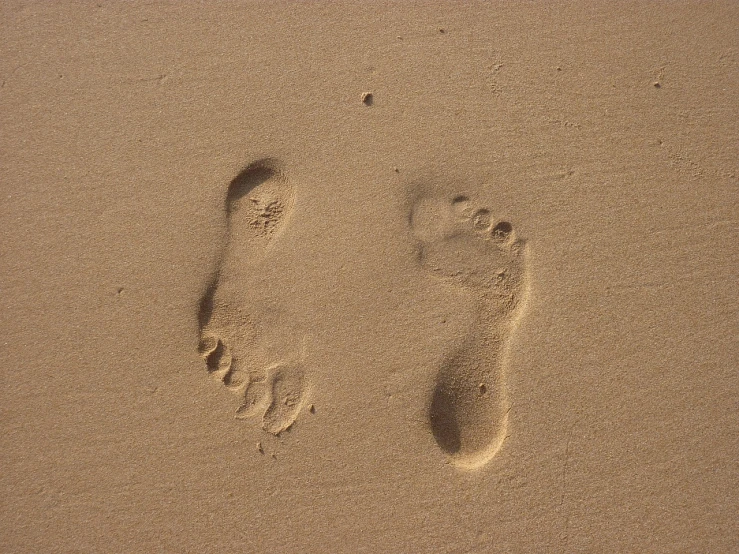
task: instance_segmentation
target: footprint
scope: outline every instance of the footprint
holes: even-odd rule
[[[505,387],[505,357],[506,349],[526,296],[525,282],[526,256],[524,240],[518,239],[511,224],[506,221],[496,220],[488,209],[475,207],[468,197],[458,196],[453,198],[424,197],[416,201],[411,210],[410,222],[413,233],[418,241],[418,261],[425,269],[469,295],[475,307],[474,322],[462,343],[443,360],[436,376],[428,408],[429,423],[436,442],[454,465],[465,468],[477,468],[489,461],[498,451],[506,435],[508,406]]]
[[[289,340],[296,334],[290,329],[263,329],[258,321],[269,320],[270,325],[279,324],[280,318],[272,314],[259,318],[257,303],[249,301],[248,273],[261,271],[261,265],[266,262],[272,247],[289,221],[294,199],[293,188],[274,159],[264,159],[249,165],[230,183],[226,196],[226,239],[215,276],[202,298],[198,315],[200,336],[199,349],[209,373],[243,400],[236,414],[237,419],[260,417],[264,431],[277,435],[293,425],[305,401],[305,373],[303,369],[303,349]],[[279,339],[287,343],[279,348],[274,343]],[[275,352],[279,352],[279,359],[275,361]]]

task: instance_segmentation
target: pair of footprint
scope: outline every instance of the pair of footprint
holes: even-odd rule
[[[504,379],[505,351],[525,296],[525,246],[507,221],[494,220],[489,210],[475,207],[468,197],[460,195],[449,198],[433,194],[418,194],[410,209],[409,226],[416,243],[419,265],[448,285],[461,289],[474,307],[474,321],[464,341],[453,352],[449,352],[437,369],[427,409],[429,427],[438,445],[458,467],[478,468],[496,454],[505,436],[508,408]],[[200,303],[200,353],[205,358],[208,371],[241,397],[243,403],[237,412],[239,418],[260,418],[263,430],[277,435],[292,426],[305,404],[309,387],[300,347],[287,348],[276,361],[259,355],[260,328],[234,299],[240,283],[233,276],[249,265],[256,271],[287,223],[293,206],[293,187],[276,160],[266,159],[250,164],[231,182],[226,195],[227,240],[215,277]]]

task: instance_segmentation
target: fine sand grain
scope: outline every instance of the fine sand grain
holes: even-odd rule
[[[136,2],[4,2],[0,8],[0,203],[3,360],[0,552],[362,552],[445,553],[540,552],[739,552],[739,286],[739,6],[736,2],[604,3],[402,2],[242,3]]]

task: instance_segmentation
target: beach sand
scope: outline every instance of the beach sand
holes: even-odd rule
[[[727,552],[739,550],[739,342],[739,91],[739,4],[734,2],[606,3],[153,3],[137,2],[4,2],[1,14],[0,107],[2,406],[0,552],[29,552]]]

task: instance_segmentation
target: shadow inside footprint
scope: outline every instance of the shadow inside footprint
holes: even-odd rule
[[[206,290],[199,303],[198,316],[198,322],[200,334],[199,354],[204,355],[208,351],[212,350],[212,347],[209,348],[208,341],[203,336],[202,332],[210,322],[214,309],[214,300],[217,282],[217,278],[213,278],[206,289]]]
[[[461,438],[459,426],[457,421],[455,403],[453,399],[443,387],[436,387],[433,394],[429,412],[431,427],[433,435],[440,448],[450,455],[458,453],[461,448]]]
[[[260,161],[247,167],[232,180],[229,186],[226,199],[226,210],[229,215],[238,208],[240,200],[259,185],[266,182],[275,176],[276,172],[270,165],[268,161]]]

